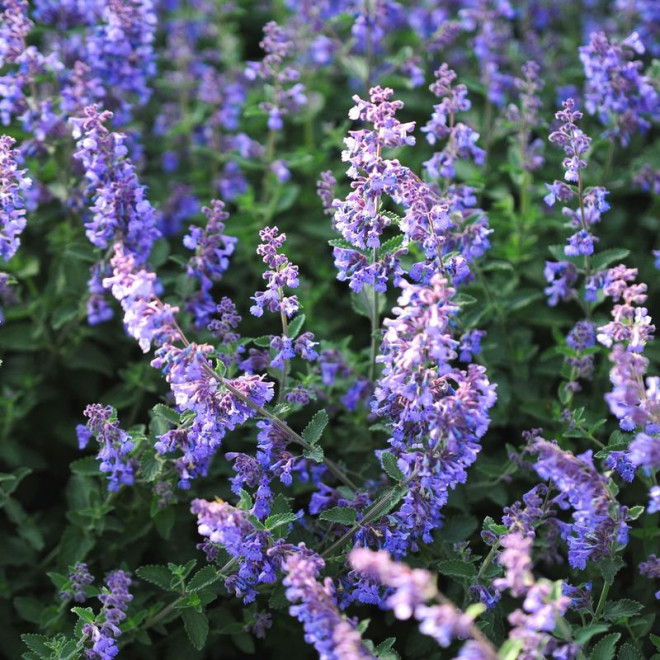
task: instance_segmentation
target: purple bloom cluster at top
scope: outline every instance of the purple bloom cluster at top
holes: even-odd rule
[[[191,224],[188,234],[182,239],[185,247],[195,252],[194,256],[190,258],[187,270],[188,277],[197,279],[200,285],[200,290],[196,292],[185,307],[194,314],[195,324],[198,328],[208,325],[216,307],[212,298],[211,290],[215,282],[219,281],[229,265],[229,259],[234,251],[237,239],[223,233],[225,228],[224,222],[230,215],[224,211],[224,203],[219,200],[213,200],[210,207],[206,207],[202,209],[207,217],[207,224],[204,228]]]
[[[137,466],[136,459],[126,458],[134,447],[134,443],[128,433],[120,428],[115,411],[109,406],[104,407],[100,404],[91,404],[86,407],[84,414],[88,419],[87,425],[77,425],[76,430],[80,449],[85,449],[92,437],[95,437],[100,446],[98,457],[100,464],[99,468],[101,472],[108,473],[108,490],[117,491],[120,484],[130,485],[134,484],[134,477]]]
[[[15,62],[26,46],[25,40],[33,26],[33,22],[28,17],[28,0],[6,0],[0,13],[0,67],[4,67],[5,64]]]
[[[286,63],[294,53],[294,44],[284,28],[272,21],[264,26],[264,37],[260,44],[266,55],[261,62],[249,62],[245,72],[245,77],[249,80],[261,80],[270,82],[272,86],[272,96],[270,100],[261,104],[261,108],[268,114],[268,128],[275,131],[283,128],[282,118],[289,114],[294,114],[302,108],[307,102],[304,85],[299,82],[300,75],[298,71]]]
[[[573,98],[563,102],[564,109],[556,113],[557,120],[564,122],[558,129],[550,134],[550,141],[562,148],[567,155],[563,162],[566,181],[577,183],[577,194],[579,201],[578,211],[563,206],[562,212],[571,226],[577,230],[569,239],[564,251],[567,256],[576,257],[582,255],[588,256],[594,253],[594,244],[599,240],[591,232],[591,227],[601,221],[601,214],[610,208],[606,200],[608,192],[605,188],[599,187],[584,188],[581,172],[587,164],[583,157],[589,147],[591,139],[578,128],[575,122],[582,117],[582,113],[576,110]],[[576,194],[572,187],[560,181],[555,181],[551,184],[546,184],[548,192],[544,199],[548,205],[553,206],[556,201],[567,202],[573,199]]]
[[[276,312],[288,317],[293,316],[299,309],[299,304],[296,296],[283,296],[283,287],[295,288],[299,287],[298,266],[291,264],[286,256],[278,253],[286,240],[286,234],[280,233],[277,227],[268,227],[258,232],[262,242],[256,252],[262,257],[264,262],[270,269],[263,274],[263,278],[268,282],[266,291],[256,293],[252,298],[256,303],[249,309],[254,316],[262,316],[265,307],[270,312]]]
[[[475,145],[480,135],[462,122],[455,122],[456,114],[470,110],[471,104],[467,97],[467,88],[464,84],[452,85],[456,77],[456,73],[444,63],[435,73],[436,81],[429,87],[435,96],[443,100],[435,106],[431,119],[421,130],[426,133],[429,144],[435,145],[438,140],[447,141],[442,151],[434,153],[433,157],[423,164],[432,179],[453,179],[455,175],[454,162],[459,159],[472,160],[478,165],[482,165],[485,158],[485,151]]]
[[[105,580],[105,586],[98,598],[104,604],[100,614],[95,623],[85,623],[82,628],[83,639],[89,639],[92,643],[92,648],[85,651],[85,657],[89,660],[112,660],[118,653],[116,639],[122,634],[119,625],[126,617],[126,610],[133,597],[128,590],[132,583],[129,573],[121,570],[117,570],[108,574]]]
[[[601,122],[608,127],[606,135],[613,139],[618,139],[621,145],[627,146],[635,133],[645,133],[651,126],[651,122],[660,120],[660,95],[649,77],[640,73],[643,65],[640,60],[633,60],[635,54],[643,54],[645,49],[636,31],[619,43],[609,40],[604,32],[596,32],[591,35],[589,44],[579,49],[587,80],[585,92],[585,108],[591,115],[596,114]]]
[[[283,580],[283,584],[286,588],[286,597],[292,604],[289,609],[290,614],[303,623],[306,641],[314,646],[322,660],[375,660],[375,656],[367,650],[363,643],[354,620],[349,620],[342,616],[338,609],[334,593],[335,589],[331,579],[327,577],[322,584],[317,579],[325,564],[322,558],[302,545],[284,559],[282,569],[286,575]]]
[[[385,541],[385,548],[398,557],[411,545],[414,549],[419,536],[426,542],[431,542],[431,531],[440,526],[442,519],[440,511],[446,502],[449,490],[466,481],[468,467],[475,461],[480,448],[478,442],[489,426],[488,411],[496,401],[495,387],[487,380],[484,367],[470,363],[466,371],[451,366],[450,362],[456,358],[459,342],[452,337],[451,320],[458,308],[450,302],[455,292],[440,274],[432,276],[429,287],[402,282],[403,291],[394,310],[395,319],[385,319],[386,330],[378,359],[385,367],[377,384],[372,405],[373,412],[387,420],[392,431],[391,444],[401,470],[411,482],[400,511],[390,516],[397,521]]]
[[[3,134],[0,138],[0,257],[7,263],[16,252],[20,244],[20,236],[26,226],[25,213],[25,202],[23,194],[32,184],[31,178],[25,176],[26,171],[18,168],[17,160],[19,156],[19,151],[11,147],[16,143],[14,139]]]

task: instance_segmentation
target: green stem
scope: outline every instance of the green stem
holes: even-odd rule
[[[379,321],[379,295],[375,287],[373,287],[373,293],[371,309],[371,338],[370,355],[369,380],[373,382],[375,375],[378,332],[380,324]],[[373,248],[373,263],[378,262],[378,248]]]
[[[610,584],[606,581],[604,581],[603,588],[601,592],[597,607],[592,620],[592,624],[599,620],[606,602],[608,593],[610,588]]]

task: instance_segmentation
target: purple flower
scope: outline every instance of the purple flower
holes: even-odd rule
[[[5,262],[9,261],[16,252],[20,244],[20,235],[26,226],[25,213],[25,200],[23,194],[32,184],[31,178],[25,176],[26,170],[18,168],[19,151],[11,148],[15,143],[14,139],[3,134],[0,138],[0,256]]]
[[[105,580],[105,585],[99,598],[103,605],[101,612],[94,623],[85,623],[82,628],[83,639],[92,641],[92,648],[86,651],[86,657],[92,660],[112,660],[118,654],[116,639],[122,634],[119,625],[126,617],[126,610],[133,597],[128,590],[132,583],[129,573],[121,570],[117,570],[108,574]]]
[[[195,279],[199,282],[200,290],[194,294],[185,307],[194,314],[196,327],[201,328],[209,323],[211,314],[215,311],[215,306],[211,292],[213,285],[221,279],[223,274],[229,266],[229,259],[234,251],[237,239],[223,233],[225,228],[224,222],[230,215],[224,211],[224,203],[219,200],[212,200],[210,208],[205,206],[202,210],[207,217],[207,222],[204,228],[191,224],[188,234],[183,238],[183,245],[196,253],[190,258],[187,269],[187,276]]]
[[[291,317],[299,310],[299,304],[296,296],[284,296],[283,291],[284,287],[297,288],[299,284],[298,275],[298,267],[290,263],[286,256],[278,253],[286,239],[286,234],[280,234],[277,227],[268,227],[258,232],[262,242],[256,252],[262,257],[264,262],[270,269],[263,274],[263,278],[268,282],[266,291],[256,293],[252,298],[256,303],[249,309],[254,316],[262,316],[265,307],[270,312],[277,312],[286,317]]]
[[[640,563],[639,568],[640,574],[650,578],[656,579],[660,578],[660,560],[655,554],[651,554],[646,562]],[[660,600],[660,590],[655,593],[656,599]]]
[[[87,425],[78,425],[76,430],[80,449],[84,449],[94,436],[101,447],[97,457],[100,462],[99,471],[109,474],[108,490],[117,491],[120,484],[133,485],[135,472],[137,465],[136,459],[127,457],[134,447],[134,443],[128,433],[120,428],[116,413],[110,406],[104,407],[99,404],[92,404],[86,407],[84,414],[88,419]]]
[[[513,596],[518,597],[526,594],[534,583],[534,578],[531,570],[532,568],[531,552],[533,541],[532,537],[526,537],[517,531],[502,536],[500,543],[504,549],[499,555],[497,560],[499,564],[505,568],[505,577],[494,580],[492,585],[499,590],[509,589]]]
[[[578,294],[573,285],[577,282],[578,273],[576,267],[569,262],[564,261],[556,262],[552,262],[546,261],[544,272],[544,276],[546,280],[550,285],[543,290],[548,298],[548,305],[552,306],[556,306],[560,300],[565,301],[573,298]]]
[[[67,600],[71,599],[78,603],[84,602],[86,598],[84,587],[93,583],[94,577],[90,574],[87,563],[79,562],[74,565],[72,570],[69,574],[69,587],[59,593],[62,600]]]
[[[586,162],[580,157],[588,150],[591,140],[577,126],[575,122],[582,117],[582,113],[575,109],[575,102],[570,97],[563,102],[563,110],[556,112],[556,118],[563,123],[558,129],[550,134],[549,140],[563,149],[567,156],[563,163],[566,170],[565,179],[570,182],[577,182],[579,171],[586,167]]]
[[[375,658],[366,648],[356,627],[356,622],[343,617],[339,612],[335,598],[333,581],[328,577],[322,584],[317,579],[325,562],[302,544],[284,560],[282,568],[286,575],[282,582],[286,589],[286,598],[293,604],[289,608],[289,613],[303,623],[306,641],[314,646],[321,658],[328,660],[354,660]]]
[[[609,40],[604,32],[596,32],[591,35],[589,44],[580,48],[580,58],[583,64],[586,78],[585,106],[588,113],[597,115],[602,124],[609,127],[605,134],[611,139],[617,139],[623,147],[629,145],[631,137],[636,133],[645,133],[651,126],[651,122],[660,118],[660,96],[649,77],[641,73],[643,63],[639,60],[634,60],[635,54],[644,54],[644,48],[637,33],[633,33],[626,39],[618,43]]]

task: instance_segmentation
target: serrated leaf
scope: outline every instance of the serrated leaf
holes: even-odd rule
[[[309,450],[303,450],[303,456],[308,459],[319,463],[323,462],[324,457],[324,453],[322,448],[320,445],[316,445],[313,449]]]
[[[169,568],[159,565],[147,565],[138,568],[136,571],[138,577],[157,586],[162,589],[168,591],[175,591],[171,587],[173,575]]]
[[[615,262],[625,260],[630,254],[630,250],[622,248],[611,248],[593,255],[591,259],[591,266],[592,270],[597,270],[605,268]]]
[[[605,581],[609,584],[613,584],[616,575],[621,568],[625,565],[623,561],[619,556],[605,558],[598,562],[598,566]]]
[[[398,482],[403,480],[405,476],[398,466],[396,457],[389,452],[382,452],[380,457],[383,469],[389,477]]]
[[[184,623],[185,630],[192,645],[195,649],[200,650],[204,647],[208,636],[209,628],[208,618],[204,612],[197,612],[195,609],[187,608],[182,611],[182,616]]]
[[[645,511],[645,507],[641,505],[637,505],[632,507],[628,511],[628,515],[627,520],[635,520]]]
[[[306,318],[305,314],[300,313],[291,322],[288,327],[288,336],[291,338],[296,338],[300,332],[304,323]]]
[[[328,240],[328,244],[335,248],[337,248],[350,251],[354,251],[364,255],[366,253],[362,250],[354,246],[349,242],[341,238]]]
[[[388,240],[381,244],[380,249],[380,254],[381,258],[385,256],[403,248],[403,243],[405,239],[404,235],[399,235]]]
[[[644,656],[632,645],[629,643],[625,643],[621,648],[617,656],[618,660],[645,660]]]
[[[629,599],[622,599],[620,600],[606,603],[603,612],[603,618],[612,621],[614,621],[622,617],[629,618],[639,613],[644,607],[642,603]]]
[[[79,618],[87,623],[93,623],[95,620],[95,616],[91,608],[74,607],[70,610],[75,613]]]
[[[612,660],[614,657],[617,643],[621,636],[621,633],[612,633],[599,640],[594,646],[589,656],[589,660]]]
[[[321,437],[324,430],[328,423],[329,419],[328,415],[325,409],[317,411],[305,428],[302,433],[303,438],[312,445],[316,444]]]
[[[331,522],[338,523],[351,526],[355,524],[357,520],[357,511],[351,507],[335,507],[322,512],[319,516],[321,520],[325,520]]]
[[[186,592],[193,592],[198,591],[203,588],[210,585],[219,580],[218,571],[215,566],[209,565],[204,567],[195,573],[186,586]]]
[[[290,524],[298,520],[298,516],[293,513],[281,513],[268,516],[264,522],[266,529],[271,531],[281,526]]]
[[[21,639],[24,643],[37,657],[45,659],[51,657],[51,651],[48,645],[49,639],[47,636],[36,634],[22,634]]]
[[[437,563],[436,570],[441,574],[453,577],[470,579],[476,575],[476,570],[473,564],[467,563],[458,559],[448,560]]]
[[[160,403],[155,405],[152,409],[153,414],[158,417],[164,419],[174,425],[179,425],[180,421],[180,414],[174,410]]]
[[[139,473],[147,482],[151,482],[155,480],[162,470],[163,464],[160,458],[155,454],[144,454],[140,461]]]
[[[271,341],[271,335],[264,335],[254,339],[253,342],[256,346],[263,348],[269,348]]]

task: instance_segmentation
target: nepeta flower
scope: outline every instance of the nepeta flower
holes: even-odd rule
[[[89,420],[86,425],[77,425],[76,430],[80,449],[84,449],[92,437],[95,437],[100,446],[98,457],[100,462],[99,471],[109,474],[108,490],[117,491],[120,484],[133,485],[137,463],[136,459],[127,457],[134,447],[134,443],[128,433],[120,428],[116,413],[110,406],[104,407],[99,404],[92,404],[86,407],[84,414]]]
[[[381,550],[376,552],[363,548],[355,548],[349,555],[350,564],[356,572],[389,589],[389,594],[385,601],[385,606],[393,611],[398,619],[407,619],[412,616],[420,622],[419,631],[434,638],[440,646],[447,647],[456,639],[465,639],[474,636],[474,618],[458,609],[452,604],[443,600],[440,604],[426,605],[429,600],[436,599],[439,595],[433,578],[428,571],[421,569],[413,569],[402,563],[394,562],[387,551]],[[479,658],[483,660],[494,660],[497,655],[494,648],[485,639],[480,636],[466,643],[458,657],[463,658]]]
[[[591,139],[578,128],[575,122],[583,116],[581,112],[575,109],[575,101],[570,97],[563,102],[564,109],[556,113],[556,117],[562,124],[558,129],[550,134],[549,140],[563,149],[567,156],[562,163],[565,169],[565,179],[570,182],[577,182],[579,172],[586,167],[586,163],[581,157],[589,148]]]
[[[118,651],[116,640],[121,634],[119,624],[125,619],[128,606],[133,597],[128,590],[132,583],[129,573],[121,570],[117,570],[108,574],[105,580],[105,586],[98,598],[104,606],[94,623],[85,623],[82,628],[83,638],[92,641],[92,648],[86,651],[86,657],[92,660],[112,660],[117,655]]]
[[[589,45],[580,47],[580,59],[583,64],[586,78],[585,103],[586,110],[592,115],[596,114],[601,122],[607,127],[606,136],[619,141],[622,146],[627,146],[635,133],[645,133],[651,126],[651,122],[660,118],[660,96],[650,79],[641,73],[643,65],[640,60],[634,60],[635,54],[644,54],[644,48],[636,31],[619,43],[609,40],[604,32],[596,32],[591,35]]]
[[[84,602],[86,598],[84,591],[84,587],[93,583],[94,578],[89,571],[87,564],[83,562],[78,562],[73,566],[69,576],[69,587],[59,593],[61,600],[67,600],[71,599],[78,603]]]
[[[215,282],[219,281],[229,265],[229,257],[234,253],[237,238],[223,234],[225,227],[224,222],[230,215],[224,211],[224,203],[219,200],[212,200],[210,208],[205,206],[202,210],[207,217],[207,224],[204,228],[191,224],[188,234],[182,239],[185,247],[195,252],[194,256],[190,258],[187,269],[187,275],[198,280],[200,288],[186,305],[186,309],[192,312],[195,318],[195,325],[199,328],[209,324],[211,314],[215,311],[215,305],[211,294],[211,290]]]
[[[467,97],[467,87],[462,84],[452,86],[457,74],[444,63],[435,73],[436,81],[429,87],[434,94],[443,100],[434,107],[434,111],[430,121],[421,130],[427,134],[427,141],[433,146],[438,140],[447,141],[442,151],[434,153],[432,159],[423,163],[431,179],[453,179],[455,175],[454,162],[459,159],[472,160],[478,165],[482,165],[485,158],[485,151],[475,145],[480,135],[464,124],[455,120],[456,114],[470,110],[471,104]]]
[[[0,256],[5,262],[9,261],[16,252],[20,244],[20,235],[26,226],[24,193],[32,184],[31,178],[25,176],[26,170],[18,168],[19,151],[11,148],[15,143],[15,139],[3,134],[0,138]]]
[[[328,578],[321,584],[317,579],[324,564],[324,560],[301,544],[296,550],[287,556],[283,563],[282,568],[286,575],[282,582],[286,589],[286,598],[293,604],[289,608],[289,613],[303,623],[306,641],[314,646],[322,660],[358,660],[376,657],[366,650],[356,626],[356,622],[343,617],[337,607],[332,580]]]
[[[640,574],[650,578],[656,579],[660,578],[660,560],[655,554],[651,554],[646,562],[640,563],[639,568]],[[660,590],[655,593],[656,599],[660,600]]]
[[[556,443],[547,441],[537,436],[530,438],[529,451],[538,455],[538,460],[532,467],[544,479],[550,480],[562,495],[561,501],[573,508],[573,523],[562,523],[562,535],[567,541],[569,548],[569,562],[572,567],[584,570],[588,560],[596,560],[610,555],[616,547],[627,544],[628,536],[627,509],[619,504],[610,493],[607,480],[594,468],[591,450],[575,456],[570,452],[562,450]]]
[[[0,16],[0,68],[6,64],[15,62],[18,56],[26,49],[26,38],[33,26],[33,22],[28,18],[28,0],[5,0]]]
[[[464,371],[451,366],[450,362],[456,358],[459,342],[452,337],[451,326],[452,317],[459,309],[450,302],[455,292],[439,274],[432,276],[429,287],[402,282],[403,291],[394,310],[395,318],[385,320],[386,331],[377,361],[385,365],[375,391],[371,411],[387,420],[392,432],[391,444],[400,468],[410,481],[409,488],[399,512],[389,515],[397,522],[384,546],[398,556],[409,544],[415,549],[417,537],[430,543],[432,530],[440,526],[442,518],[440,510],[446,503],[449,491],[467,479],[467,468],[475,461],[480,448],[478,442],[489,426],[488,410],[496,401],[495,387],[489,383],[483,367],[472,364]]]
[[[275,542],[271,533],[265,530],[257,530],[249,519],[249,512],[237,509],[223,501],[211,502],[195,498],[191,504],[191,511],[198,517],[198,533],[208,541],[197,546],[206,552],[209,562],[217,555],[217,545],[222,546],[232,558],[240,559],[238,572],[228,577],[225,582],[226,586],[246,603],[254,601],[257,595],[256,588],[259,584],[271,584],[275,582],[287,549],[291,547],[280,541]]]
[[[257,249],[257,254],[262,256],[264,263],[271,268],[262,275],[267,282],[267,291],[257,292],[252,298],[256,303],[249,309],[254,316],[262,316],[264,308],[272,312],[278,312],[287,317],[293,316],[299,310],[299,305],[296,295],[288,297],[283,295],[283,287],[297,288],[299,284],[298,273],[298,266],[291,264],[285,255],[278,253],[286,239],[286,234],[280,234],[277,227],[268,227],[258,232],[262,242]]]
[[[288,63],[294,52],[294,44],[285,30],[274,21],[271,21],[264,26],[264,37],[259,46],[267,53],[261,62],[248,62],[245,72],[245,77],[249,80],[259,79],[270,83],[271,94],[269,100],[261,103],[261,107],[268,115],[268,128],[274,131],[281,130],[283,126],[283,117],[298,112],[307,102],[304,85],[298,82],[301,74]]]

